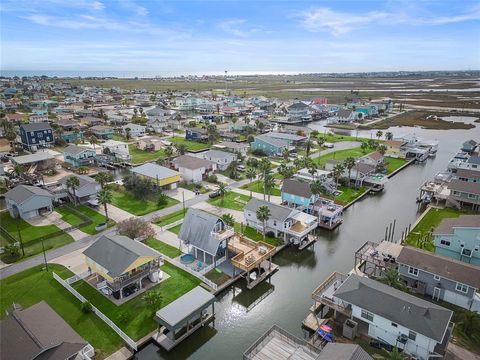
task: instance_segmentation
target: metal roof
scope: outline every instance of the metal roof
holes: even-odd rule
[[[322,350],[319,356],[314,360],[333,360],[331,359],[340,360],[374,360],[365,350],[356,344],[332,343],[328,343]]]
[[[223,220],[216,216],[207,212],[198,209],[190,208],[188,210],[181,227],[181,228],[178,238],[188,243],[213,255],[216,255],[218,247],[221,242],[221,240],[216,239],[211,236],[211,232],[214,230],[215,226],[219,221],[223,223]]]
[[[245,209],[256,213],[257,209],[261,206],[266,206],[269,208],[271,215],[269,216],[273,219],[280,221],[284,221],[291,216],[292,212],[298,212],[298,210],[293,209],[280,205],[274,204],[270,202],[255,198],[253,198],[246,204]]]
[[[20,165],[26,165],[32,163],[48,160],[50,160],[54,158],[49,152],[45,151],[40,151],[42,152],[37,152],[32,154],[24,155],[12,158],[12,162],[17,164]]]
[[[439,235],[454,234],[454,228],[460,228],[471,227],[480,228],[480,215],[461,215],[456,218],[447,218],[443,219],[437,227],[433,230],[433,235]]]
[[[70,145],[64,149],[64,153],[68,153],[72,154],[77,155],[87,150],[94,151],[92,148],[79,146],[75,145]]]
[[[158,165],[154,163],[148,163],[132,168],[130,171],[134,173],[149,177],[155,179],[162,179],[178,175],[181,175],[175,171],[165,167]]]
[[[79,184],[78,188],[81,188],[86,185],[93,184],[98,184],[98,182],[93,178],[87,175],[67,175],[60,179],[58,182],[62,184],[67,184],[67,180],[71,177],[77,177],[79,180]]]
[[[195,169],[199,169],[203,167],[208,167],[212,165],[213,163],[207,160],[189,155],[182,155],[172,160],[172,163],[176,164],[179,168],[185,168],[193,170]]]
[[[29,123],[20,125],[21,128],[28,132],[35,131],[52,130],[52,129],[49,123],[43,122],[39,123]]]
[[[48,191],[38,187],[26,185],[19,185],[5,193],[5,198],[10,200],[18,204],[22,203],[34,196],[45,196],[51,198],[55,197]]]

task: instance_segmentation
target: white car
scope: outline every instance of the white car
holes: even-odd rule
[[[237,168],[237,170],[242,172],[246,170],[245,166],[243,165],[238,165]]]
[[[334,148],[334,144],[333,143],[329,143],[327,142],[323,144],[323,147],[328,148]]]

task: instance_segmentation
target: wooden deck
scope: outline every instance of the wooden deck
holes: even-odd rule
[[[309,313],[305,319],[303,320],[302,325],[307,329],[311,331],[317,331],[320,326],[326,324],[328,321],[328,319],[318,318],[312,313]]]
[[[262,275],[258,277],[253,281],[250,282],[247,286],[247,287],[250,291],[252,289],[261,282],[270,276],[279,269],[279,266],[275,264],[272,263],[271,268],[266,270]]]
[[[308,235],[307,237],[307,241],[303,242],[299,245],[299,250],[302,250],[312,245],[316,242],[316,237],[313,235]]]
[[[257,353],[250,358],[253,360],[313,360],[316,358],[313,354],[302,346],[295,343],[277,333],[273,333],[270,337],[264,340],[261,347]]]

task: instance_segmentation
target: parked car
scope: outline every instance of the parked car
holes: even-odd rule
[[[322,145],[326,148],[334,148],[334,144],[333,143],[329,143],[327,142]]]
[[[216,198],[220,196],[220,192],[218,191],[219,190],[215,191],[209,194],[209,198],[212,199]]]
[[[242,172],[246,170],[245,166],[243,165],[238,165],[237,168],[238,171]]]

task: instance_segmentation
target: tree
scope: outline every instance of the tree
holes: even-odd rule
[[[326,139],[323,137],[318,137],[317,139],[317,143],[320,148],[323,147],[324,143],[325,145]]]
[[[391,132],[386,132],[385,135],[386,140],[392,140],[393,138],[393,133]]]
[[[97,199],[100,204],[103,205],[105,213],[106,221],[107,225],[109,221],[108,210],[107,206],[112,200],[113,196],[111,192],[107,189],[104,188],[97,192]]]
[[[312,193],[313,194],[319,196],[323,193],[324,187],[321,181],[319,180],[314,180],[310,185],[310,189]]]
[[[314,144],[313,143],[309,138],[305,143],[306,153],[307,156],[309,156],[311,151],[311,147],[312,148]]]
[[[389,354],[387,358],[387,360],[403,360],[407,359],[407,356],[400,352],[399,351],[397,347],[394,347],[392,351]]]
[[[163,298],[161,294],[158,290],[152,290],[145,293],[142,298],[149,310],[153,313],[154,313],[159,310],[163,302]]]
[[[112,173],[105,171],[104,172],[100,172],[95,176],[95,180],[100,184],[102,189],[106,187],[104,186],[108,183],[113,181],[114,179],[114,177]]]
[[[379,281],[389,286],[397,289],[403,291],[407,291],[407,288],[405,284],[400,278],[398,272],[394,270],[388,270],[383,277],[380,278]]]
[[[171,158],[174,152],[174,149],[172,145],[168,145],[167,147],[166,145],[165,151],[164,149],[165,154],[167,157],[169,164],[171,159]]]
[[[336,180],[336,187],[338,188],[339,179],[342,175],[345,169],[343,165],[340,163],[339,163],[335,165],[332,171],[332,173],[333,175]]]
[[[250,198],[252,198],[252,192],[251,185],[254,179],[256,178],[257,174],[256,170],[252,167],[247,168],[247,169],[245,174],[248,180],[249,178],[250,182]]]
[[[153,181],[148,178],[143,178],[130,174],[123,177],[123,182],[125,189],[133,194],[136,199],[143,200],[147,198],[151,194],[153,186]]]
[[[119,234],[126,236],[132,239],[140,238],[144,239],[154,237],[155,235],[155,231],[150,223],[137,217],[132,217],[117,223],[117,229]]]
[[[234,226],[235,222],[235,220],[232,214],[224,214],[223,216],[222,214],[222,219],[226,225],[230,226]]]
[[[366,154],[367,151],[369,147],[369,144],[368,143],[364,141],[363,143],[362,141],[361,148],[363,153]]]
[[[75,176],[70,176],[67,180],[66,182],[67,188],[71,189],[73,193],[73,196],[75,207],[77,203],[76,190],[80,184],[79,178]]]
[[[235,160],[228,165],[227,170],[228,176],[232,179],[236,180],[238,176],[238,171],[237,166],[238,168],[238,162]]]
[[[288,162],[290,153],[288,149],[289,148],[284,148],[282,151],[282,156],[285,162]]]
[[[268,195],[268,201],[270,201],[271,191],[275,186],[275,179],[272,174],[267,174],[264,179],[264,193],[267,193]]]
[[[480,315],[476,312],[464,309],[458,311],[456,324],[464,334],[468,335],[474,333],[474,332],[478,334],[480,325]]]
[[[376,133],[376,136],[379,141],[380,139],[383,135],[383,132],[380,130],[379,129]]]
[[[256,216],[259,221],[262,221],[263,229],[263,238],[265,241],[266,229],[266,223],[269,219],[271,214],[270,210],[267,205],[263,205],[258,208],[256,212]]]
[[[79,166],[77,170],[79,174],[84,174],[88,173],[88,169],[89,171],[88,167],[84,166]]]
[[[210,143],[214,143],[216,139],[218,136],[218,132],[217,128],[215,124],[209,124],[207,128],[208,140]]]
[[[355,158],[351,157],[347,157],[344,161],[344,165],[345,167],[348,171],[348,183],[350,184],[351,175],[351,171],[356,164]]]
[[[162,207],[168,204],[168,197],[163,191],[159,191],[158,195],[157,196],[157,205],[160,207]]]
[[[368,142],[368,147],[371,149],[376,149],[377,145],[377,142],[373,139],[368,139],[367,144]]]
[[[99,142],[97,137],[94,135],[92,135],[91,137],[90,135],[89,141],[93,146],[95,151],[96,146]]]
[[[387,147],[383,144],[382,144],[378,146],[377,151],[383,155],[385,155],[386,151],[387,151]]]
[[[180,155],[184,155],[185,154],[187,150],[187,146],[186,145],[182,143],[179,143],[175,145],[175,147],[177,151]]]
[[[218,186],[217,190],[221,198],[221,203],[223,206],[225,194],[227,193],[227,188],[225,184],[224,183],[220,183]]]
[[[126,129],[125,127],[125,136],[128,141],[131,137],[131,130],[128,126]]]
[[[261,172],[261,176],[265,184],[265,180],[268,174],[270,173],[271,169],[271,163],[269,159],[262,159],[258,165],[259,168]],[[264,199],[265,201],[266,192],[265,194],[266,188],[264,185],[264,189],[263,193],[264,195]]]

